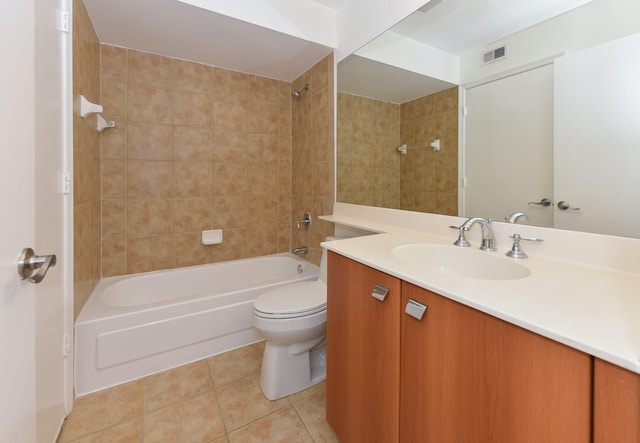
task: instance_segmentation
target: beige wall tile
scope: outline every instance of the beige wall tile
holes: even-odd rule
[[[124,121],[119,119],[116,123],[116,126],[102,132],[100,136],[101,158],[122,159],[126,158],[126,133],[127,129]]]
[[[214,85],[214,95],[218,97],[234,97],[242,100],[246,100],[248,95],[249,78],[248,74],[227,70],[222,68],[214,67],[213,69]]]
[[[226,229],[233,228],[243,228],[250,224],[248,218],[248,203],[246,195],[230,196],[213,197],[212,224],[212,228],[217,229],[222,228]]]
[[[249,91],[251,91],[251,101],[260,103],[263,102],[269,102],[278,103],[280,99],[279,88],[279,81],[274,79],[267,78],[254,75],[248,75],[248,83]]]
[[[126,272],[129,274],[134,273],[145,272],[153,270],[168,269],[174,267],[173,248],[173,243],[171,235],[158,235],[160,236],[138,237],[131,237],[127,239],[126,262]]]
[[[278,122],[280,110],[278,104],[263,103],[253,100],[247,104],[248,132],[253,133],[264,133],[278,135]]]
[[[220,129],[216,129],[214,132],[214,143],[213,158],[215,162],[226,163],[244,163],[248,161],[248,134],[245,132],[239,132]]]
[[[213,160],[212,132],[209,128],[199,128],[183,126],[174,126],[173,135],[174,161],[187,161],[210,162]]]
[[[103,44],[100,46],[101,66],[100,78],[102,79],[115,80],[125,82],[127,78],[126,74],[127,62],[127,50],[124,48]]]
[[[194,197],[190,198],[175,198],[173,209],[173,233],[192,232],[199,232],[203,230],[212,229],[212,199],[204,197]]]
[[[102,242],[102,278],[126,274],[126,239],[104,239]]]
[[[119,199],[114,199],[102,200],[102,239],[113,238],[122,238],[125,236],[126,202],[124,198]]]
[[[130,123],[127,128],[128,154],[128,159],[151,160],[173,160],[173,126],[169,125],[160,125],[140,123]]]
[[[165,88],[172,88],[172,61],[170,58],[148,53],[141,52],[133,50],[128,50],[128,81],[130,85],[134,83]]]
[[[170,198],[129,198],[127,205],[127,237],[167,234],[172,233],[172,202]]]
[[[213,100],[211,96],[199,93],[195,93],[179,91],[174,91],[173,96],[173,124],[183,126],[210,127],[212,122],[212,112]]]
[[[174,162],[174,195],[182,197],[193,196],[212,196],[212,165],[209,163],[193,162]]]
[[[173,123],[172,97],[171,90],[145,85],[147,84],[133,84],[129,83],[127,89],[127,117],[129,122],[145,122],[157,124],[165,124],[169,125]]]
[[[101,175],[102,190],[101,192],[102,198],[112,198],[125,197],[127,180],[126,173],[127,166],[125,160],[102,159],[101,164],[102,168]]]
[[[188,61],[173,59],[174,81],[174,88],[177,90],[202,93],[210,96],[213,88],[212,75],[213,67]]]
[[[201,241],[201,232],[190,232],[192,233],[174,234],[173,236],[175,256],[175,266],[180,267],[197,265],[209,263],[213,261],[213,253],[215,245],[203,245]]]
[[[246,132],[248,125],[247,121],[248,117],[248,113],[246,101],[237,97],[232,96],[230,97],[225,96],[223,97],[214,97],[213,110],[213,121],[214,129],[219,130],[219,129],[238,132]]]
[[[213,169],[213,190],[216,196],[244,195],[247,193],[246,176],[246,169],[244,165],[238,164],[214,164]]]
[[[172,196],[173,186],[173,166],[172,162],[158,161],[130,160],[127,163],[127,195],[129,198],[134,197],[168,197]]]
[[[127,100],[126,87],[126,83],[121,81],[103,79],[101,82],[101,102],[104,111],[104,115],[112,118],[126,116],[126,104]]]

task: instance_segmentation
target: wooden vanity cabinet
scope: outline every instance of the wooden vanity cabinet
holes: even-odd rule
[[[640,375],[597,358],[595,358],[594,368],[594,443],[636,443],[640,442]]]
[[[520,442],[591,442],[591,402],[592,360],[590,356],[336,254],[329,251],[328,268],[327,358],[327,420],[343,443],[402,442],[430,443],[467,442],[515,443]],[[409,298],[429,306],[421,321],[404,313]],[[390,289],[383,303],[372,297],[372,289],[378,283]]]
[[[411,284],[402,282],[402,308],[412,299],[429,307],[421,321],[403,313],[401,332],[401,385],[400,442],[490,442],[494,443],[541,442],[591,442],[591,356]]]
[[[328,255],[327,324],[327,378],[326,391],[327,405],[326,416],[329,423],[343,442],[391,443],[397,441],[399,421],[400,345],[400,280],[396,278],[329,251]],[[376,284],[385,286],[390,290],[382,302],[372,296],[372,290]]]

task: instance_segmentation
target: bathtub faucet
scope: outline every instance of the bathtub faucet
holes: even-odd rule
[[[304,246],[294,249],[293,253],[297,255],[301,255],[299,254],[306,255],[308,252],[308,248],[307,246]]]

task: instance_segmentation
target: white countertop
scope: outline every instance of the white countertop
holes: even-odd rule
[[[485,280],[466,278],[424,269],[417,265],[410,265],[399,260],[390,253],[391,249],[401,245],[419,243],[433,243],[451,245],[457,236],[453,232],[448,238],[402,228],[389,233],[389,225],[363,226],[362,222],[330,216],[322,219],[382,233],[322,243],[327,249],[471,307],[640,374],[640,274],[558,260],[533,254],[529,244],[522,244],[530,257],[516,261],[531,270],[531,276],[515,280]],[[485,252],[510,260],[505,254],[507,245],[504,241],[496,252]]]

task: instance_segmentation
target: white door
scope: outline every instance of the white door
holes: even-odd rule
[[[71,170],[72,134],[72,94],[70,57],[71,49],[70,24],[66,17],[71,11],[71,0],[35,0],[35,101],[36,105],[35,130],[35,242],[33,247],[37,254],[56,254],[59,262],[36,287],[36,413],[37,442],[44,443],[54,442],[63,420],[72,405],[73,381],[71,349],[72,314],[73,254],[71,238],[72,220],[72,203],[70,189],[63,189],[63,179],[65,172]]]
[[[65,380],[69,375],[62,349],[63,337],[72,307],[70,290],[65,293],[63,287],[68,281],[71,268],[68,264],[69,251],[68,196],[61,195],[58,176],[63,166],[66,139],[60,135],[69,129],[64,120],[70,99],[62,98],[65,92],[61,81],[69,82],[67,71],[68,61],[62,61],[67,35],[58,31],[52,33],[60,24],[57,11],[63,6],[51,1],[11,0],[5,5],[6,19],[0,34],[0,44],[3,67],[0,71],[0,127],[2,134],[0,141],[0,175],[3,185],[0,190],[0,317],[0,442],[54,442],[71,397],[70,385],[65,388]],[[24,247],[32,247],[37,254],[58,254],[58,263],[38,286],[19,279],[16,263]]]
[[[539,202],[545,198],[553,200],[553,65],[548,65],[470,88],[465,91],[466,116],[464,121],[463,170],[463,188],[461,216],[479,216],[504,221],[505,216],[517,212],[525,212],[531,220],[526,223],[541,226],[553,226],[553,208],[549,206],[535,205],[529,202]]]
[[[562,210],[555,208],[556,227],[567,229],[640,238],[640,127],[640,33],[557,59],[555,65],[555,193],[557,201],[566,201],[573,209]]]

